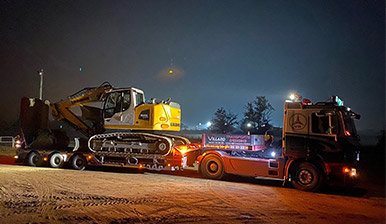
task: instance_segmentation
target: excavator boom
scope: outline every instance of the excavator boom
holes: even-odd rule
[[[114,88],[108,83],[106,82],[98,87],[85,88],[72,95],[68,96],[67,99],[58,102],[50,105],[52,111],[52,115],[58,120],[64,120],[72,126],[77,130],[79,130],[87,136],[103,132],[103,121],[101,111],[102,110],[94,107],[87,106],[88,104],[98,102],[102,102],[105,100],[107,93]],[[75,114],[71,109],[76,107],[80,107],[82,114],[81,118]]]

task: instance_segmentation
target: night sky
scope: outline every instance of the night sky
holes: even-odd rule
[[[183,123],[192,127],[200,122],[205,123],[210,120],[217,108],[221,106],[239,114],[240,120],[246,103],[261,95],[266,96],[275,109],[272,115],[272,123],[282,127],[283,103],[291,91],[295,91],[314,102],[327,100],[333,95],[338,95],[356,112],[363,116],[356,126],[361,130],[379,130],[385,127],[385,0],[351,1],[256,1],[197,1],[134,1],[124,0],[116,1],[106,0],[80,1],[0,0],[0,26],[1,120],[17,120],[21,96],[39,97],[39,77],[37,72],[41,67],[45,71],[44,98],[55,102],[85,87],[98,85],[107,80],[116,87],[135,87],[143,89],[147,98],[168,99],[181,103]],[[167,72],[171,66],[175,72],[171,75]]]

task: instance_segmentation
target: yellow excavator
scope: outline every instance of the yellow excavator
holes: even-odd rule
[[[36,137],[36,128],[30,127],[38,127],[41,129],[47,126],[45,119],[49,115],[43,115],[43,123],[36,124],[37,119],[36,114],[42,117],[42,111],[46,111],[45,114],[49,111],[47,107],[51,108],[52,116],[60,121],[64,121],[88,137],[88,148],[93,152],[105,152],[111,154],[159,154],[164,155],[170,152],[173,146],[190,143],[188,139],[183,137],[159,132],[172,131],[179,131],[181,124],[181,110],[179,104],[170,100],[170,99],[158,102],[153,98],[149,102],[145,102],[144,92],[136,88],[116,88],[106,82],[98,87],[85,88],[72,95],[56,103],[51,103],[47,101],[44,103],[37,99],[31,98],[23,98],[21,106],[21,113],[22,129],[30,129],[29,133],[34,132],[35,137],[29,137],[30,141],[26,143],[31,144]],[[34,110],[35,114],[31,112],[33,107],[37,107],[40,104],[40,108]]]

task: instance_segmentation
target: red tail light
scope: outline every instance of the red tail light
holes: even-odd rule
[[[351,136],[351,133],[350,132],[346,130],[345,133],[346,136]]]

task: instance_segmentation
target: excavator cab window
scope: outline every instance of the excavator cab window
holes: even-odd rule
[[[116,111],[120,109],[120,105],[121,93],[119,92],[112,92],[114,93],[110,93],[106,101],[104,108],[104,116],[105,118],[109,118],[113,116],[116,112]]]
[[[138,106],[144,103],[144,95],[141,93],[135,92],[136,104],[135,106]]]
[[[123,112],[123,111],[127,110],[130,106],[131,100],[130,95],[130,91],[127,91],[123,92],[111,92],[107,98],[104,108],[104,118],[111,118],[114,114]]]
[[[127,92],[123,92],[123,98],[122,107],[122,111],[126,111],[130,106],[131,100],[131,96],[129,91]]]

